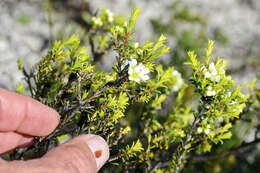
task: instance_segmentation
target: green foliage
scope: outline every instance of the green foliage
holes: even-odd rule
[[[127,28],[129,33],[130,31],[131,33],[131,30],[135,27],[135,23],[139,14],[140,14],[141,10],[142,9],[137,8],[132,11],[132,15],[131,15]]]
[[[23,94],[24,87],[22,83],[19,83],[17,87],[16,92],[20,94]]]
[[[200,56],[194,51],[188,52],[189,61],[185,63],[190,65],[192,73],[187,84],[180,73],[173,66],[167,67],[157,62],[159,58],[169,52],[166,36],[162,35],[155,43],[147,42],[142,45],[134,41],[134,26],[141,9],[135,9],[128,21],[120,16],[114,16],[109,10],[101,9],[100,13],[93,15],[86,13],[82,14],[84,21],[88,24],[89,34],[89,43],[87,47],[82,46],[79,36],[73,36],[64,41],[55,41],[45,57],[27,74],[20,60],[18,63],[19,69],[24,72],[32,97],[57,110],[61,116],[60,126],[51,135],[39,139],[35,137],[36,143],[31,147],[18,152],[14,152],[11,159],[28,159],[39,157],[49,149],[64,142],[72,137],[87,133],[100,135],[106,139],[110,146],[111,157],[102,171],[125,172],[180,172],[189,158],[194,154],[202,154],[210,151],[232,137],[231,129],[235,126],[234,121],[239,119],[250,97],[241,93],[240,87],[235,87],[234,82],[230,76],[226,75],[225,69],[227,64],[225,60],[220,59],[214,60],[212,54],[214,42],[209,40],[204,56]],[[113,66],[107,72],[95,64],[105,56],[107,61],[114,61]],[[186,20],[199,20],[193,17],[184,10],[182,15],[175,15]],[[252,105],[258,104],[254,100],[260,98],[259,91],[252,99]],[[253,92],[253,83],[247,87]],[[19,86],[17,91],[22,92],[23,87]],[[114,56],[107,56],[112,51]],[[196,101],[196,106],[190,103]]]

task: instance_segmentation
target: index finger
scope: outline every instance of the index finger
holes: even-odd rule
[[[35,136],[45,136],[52,132],[57,126],[59,122],[59,114],[54,110],[27,96],[25,96],[5,90],[0,88],[0,132],[9,132],[14,131],[23,134]]]

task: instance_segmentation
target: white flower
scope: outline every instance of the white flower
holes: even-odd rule
[[[230,105],[231,103],[232,105],[238,103],[235,101],[231,101]]]
[[[129,76],[129,80],[134,81],[138,83],[142,81],[145,81],[149,79],[150,78],[149,75],[149,69],[146,67],[141,63],[137,63],[136,59],[132,59],[131,61],[128,61],[129,67],[128,72]]]
[[[178,71],[174,70],[172,74],[176,79],[176,82],[172,89],[172,91],[176,92],[177,91],[182,87],[183,83],[184,83],[180,73]]]
[[[204,130],[205,135],[206,134],[208,134],[212,131],[208,128]]]
[[[134,44],[134,48],[138,48],[139,47],[139,43],[137,42],[135,43]]]
[[[203,130],[200,126],[197,130],[198,133],[202,133]]]
[[[204,76],[207,78],[211,78],[211,73],[209,73],[208,71],[204,73]]]
[[[214,63],[210,63],[209,68],[209,70],[208,70],[204,67],[202,67],[202,70],[204,73],[205,78],[209,78],[213,81],[219,82],[221,78],[219,74],[218,76],[218,72],[216,68],[215,69],[215,65]]]
[[[114,18],[114,14],[109,10],[106,10],[107,16],[108,16],[108,20],[109,22],[113,22]]]
[[[219,75],[215,77],[215,81],[218,82],[219,82],[221,77]]]
[[[206,95],[207,93],[207,96],[212,96],[216,95],[216,92],[214,91],[207,91]]]
[[[132,61],[128,61],[128,62],[131,68],[132,67],[133,67],[137,65],[137,60],[135,59],[130,60]]]
[[[102,26],[103,24],[102,20],[100,19],[102,18],[96,17],[92,17],[92,22],[93,20],[94,25],[98,26]]]
[[[216,95],[216,91],[212,90],[212,87],[210,86],[207,87],[206,95],[208,96],[212,96]]]
[[[232,92],[228,91],[227,94],[227,95],[229,98],[232,94]]]
[[[214,74],[214,76],[218,74],[218,72],[215,67],[215,65],[212,61],[212,63],[210,63],[209,67],[209,71],[210,71],[213,76]]]

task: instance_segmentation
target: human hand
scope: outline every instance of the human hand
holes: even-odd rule
[[[23,147],[32,144],[33,136],[45,136],[52,132],[56,128],[59,123],[59,116],[57,112],[52,109],[29,97],[10,92],[0,88],[0,155],[18,147]],[[95,135],[82,135],[71,140],[50,151],[41,158],[28,161],[14,161],[8,162],[0,159],[0,173],[68,173],[95,173],[102,167],[109,157],[109,149],[107,144],[103,138]]]

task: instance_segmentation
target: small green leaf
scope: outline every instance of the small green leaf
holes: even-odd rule
[[[17,87],[16,92],[20,94],[23,94],[24,90],[24,87],[22,83],[19,83]]]
[[[135,8],[132,12],[129,22],[127,28],[128,28],[128,32],[130,32],[135,26],[135,25],[137,18],[139,15],[141,11],[141,9],[139,8]]]
[[[206,49],[206,64],[207,66],[210,62],[212,54],[213,47],[214,45],[214,41],[213,40],[209,40],[208,43],[208,47]]]
[[[19,70],[23,70],[23,59],[19,58],[17,61],[18,67]]]

